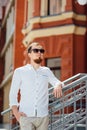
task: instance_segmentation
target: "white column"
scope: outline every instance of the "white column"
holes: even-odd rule
[[[48,8],[48,0],[41,0],[41,13],[40,11],[41,16],[47,16]]]
[[[34,8],[34,0],[28,0],[28,21],[29,21],[31,17],[32,19]]]
[[[62,6],[61,11],[64,12],[65,12],[66,0],[62,0]]]

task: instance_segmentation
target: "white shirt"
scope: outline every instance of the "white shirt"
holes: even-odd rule
[[[41,67],[41,66],[36,70],[34,69],[32,65],[28,64],[26,66],[20,67],[15,70],[13,75],[11,87],[9,97],[10,106],[11,108],[14,104],[15,105],[19,106],[19,111],[23,112],[29,117],[37,116],[38,117],[43,117],[47,115],[48,115],[48,103],[49,99],[48,94],[48,85],[49,83],[55,87],[56,86],[61,83],[54,75],[51,70],[47,67]],[[21,97],[19,104],[17,98],[19,89],[20,89]]]

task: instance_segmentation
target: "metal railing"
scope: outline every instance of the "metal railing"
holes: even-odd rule
[[[53,88],[51,87],[49,90],[49,130],[80,130],[80,126],[81,128],[81,130],[87,130],[87,74],[78,74],[64,81],[65,87],[64,85],[63,91],[63,95],[62,97],[58,99],[53,96],[52,92]],[[4,116],[5,114],[9,113],[9,130],[17,130],[19,129],[19,125],[17,121],[15,119],[12,113],[11,109],[8,109],[4,111],[0,114]]]
[[[49,111],[50,119],[49,130],[75,130],[79,129],[80,125],[81,127],[82,125],[83,129],[87,130],[87,103],[86,105],[87,101],[87,75],[85,74],[78,74],[74,76],[65,81],[64,80],[65,87],[63,89],[63,94],[62,98],[58,99],[54,98],[55,97],[51,94],[52,90],[51,88],[50,92],[51,90],[50,95],[50,101],[51,103],[49,105],[49,109],[50,107]]]
[[[7,114],[8,117],[8,121],[9,119],[8,125],[9,125],[7,129],[10,130],[19,130],[20,128],[19,124],[16,119],[12,112],[11,108],[9,108],[7,109],[2,112],[1,113],[2,116],[6,116]]]

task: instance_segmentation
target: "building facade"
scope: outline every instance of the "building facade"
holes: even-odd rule
[[[9,103],[8,99],[10,86],[11,85],[11,81],[14,69],[27,63],[28,62],[28,58],[26,53],[26,49],[30,42],[32,41],[36,41],[40,42],[44,46],[46,50],[45,57],[43,64],[51,68],[55,75],[63,81],[64,80],[78,73],[86,73],[87,71],[86,51],[87,47],[87,9],[86,11],[87,5],[81,5],[75,0],[7,0],[5,6],[1,5],[2,13],[1,23],[0,30],[0,106],[0,111],[2,111],[8,108],[9,107]],[[9,121],[8,120],[5,116],[5,119],[1,117],[0,122],[4,121],[5,122]]]

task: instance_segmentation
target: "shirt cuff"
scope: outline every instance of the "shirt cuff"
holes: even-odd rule
[[[59,86],[60,85],[62,85],[62,88],[65,86],[63,82],[61,82],[57,83],[54,87],[55,88]]]
[[[15,104],[16,103],[12,104],[9,104],[10,108],[12,108],[12,106],[16,106],[19,107],[19,103]]]

